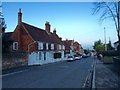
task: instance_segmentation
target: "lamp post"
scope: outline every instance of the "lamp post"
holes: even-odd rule
[[[105,46],[105,51],[107,51],[106,39],[106,28],[104,26],[104,34]]]

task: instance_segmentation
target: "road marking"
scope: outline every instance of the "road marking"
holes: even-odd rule
[[[96,61],[94,61],[93,74],[92,86],[92,90],[96,89],[95,88],[95,69]]]
[[[28,69],[26,70],[24,70],[16,72],[6,74],[2,75],[3,77],[6,76],[12,75],[18,73],[24,72],[30,70]]]
[[[86,88],[86,84],[88,80],[90,72],[89,70],[91,69],[88,69],[88,72],[86,76],[85,81],[83,85],[83,88]]]

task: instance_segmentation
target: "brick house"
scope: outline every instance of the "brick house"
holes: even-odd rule
[[[117,50],[119,43],[119,41],[115,41],[117,42],[114,42],[114,49]]]
[[[79,55],[81,50],[81,44],[77,43],[79,42],[75,42],[74,41],[73,46],[74,55]]]
[[[41,64],[49,63],[54,62],[56,62],[64,59],[64,48],[65,48],[63,43],[60,37],[57,35],[56,30],[55,28],[53,32],[53,34],[50,30],[50,26],[51,26],[49,22],[46,22],[45,25],[45,30],[34,26],[26,23],[22,22],[22,14],[21,9],[19,9],[18,16],[18,24],[15,29],[12,35],[12,40],[14,40],[13,45],[13,50],[18,51],[16,50],[23,51],[24,51],[28,53],[28,65]]]
[[[64,45],[65,45],[65,49],[64,53],[65,57],[71,56],[72,54],[72,49],[69,44],[65,41],[63,41]]]
[[[14,32],[5,32],[3,33],[2,34],[2,53],[6,53],[11,51],[11,46],[13,42],[11,39],[11,37],[13,33]]]
[[[77,41],[71,40],[66,39],[65,41],[64,39],[64,42],[68,49],[69,46],[70,48],[69,49],[70,51],[70,55],[77,55],[81,54],[82,49],[81,51],[82,48],[81,43],[80,45]],[[66,48],[66,50],[67,50],[67,49]]]

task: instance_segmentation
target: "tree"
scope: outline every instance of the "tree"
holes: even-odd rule
[[[104,51],[105,48],[103,44],[101,45],[97,45],[95,49],[96,49],[97,52],[101,52]]]
[[[109,42],[107,45],[107,50],[113,50],[114,48],[113,49],[110,39]]]
[[[104,51],[105,47],[103,43],[102,44],[101,40],[96,41],[94,42],[94,46],[93,47],[96,51],[96,52],[100,53],[98,52]]]
[[[94,49],[95,49],[97,45],[101,45],[102,43],[100,39],[99,40],[94,42],[93,50]]]
[[[94,5],[95,7],[94,8],[93,15],[99,13],[97,12],[102,12],[100,19],[103,21],[106,19],[108,19],[108,18],[113,20],[114,24],[115,24],[115,28],[117,32],[118,39],[119,43],[119,51],[120,51],[120,24],[119,20],[120,14],[120,1],[118,2],[119,1],[114,2],[116,1],[112,2],[95,2]],[[120,56],[120,52],[119,52],[119,56]]]
[[[6,25],[4,17],[1,11],[0,14],[0,31],[2,35],[4,33],[6,28],[7,28]],[[0,7],[2,7],[1,5]]]
[[[0,32],[1,32],[1,35],[0,35],[2,39],[1,41],[2,41],[2,46],[1,46],[2,47],[2,53],[5,53],[8,52],[10,45],[14,42],[12,40],[7,40],[5,39],[5,34],[4,33],[5,33],[5,30],[7,27],[6,26],[5,20],[3,15],[2,12],[0,12]],[[0,8],[2,8],[2,6],[0,6]],[[0,44],[1,45],[1,44]]]
[[[84,53],[87,55],[89,52],[90,54],[90,50],[88,49],[84,49]]]

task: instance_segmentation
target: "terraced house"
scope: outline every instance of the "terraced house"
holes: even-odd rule
[[[50,28],[51,26],[49,22],[46,22],[45,25],[45,29],[42,29],[31,25],[26,23],[22,22],[22,14],[21,9],[19,9],[18,16],[18,24],[15,29],[12,35],[12,40],[14,40],[13,45],[13,50],[20,50],[24,51],[28,53],[28,65],[43,64],[64,60],[64,51],[65,47],[62,41],[62,38],[59,37],[56,32],[56,28],[52,33]]]

